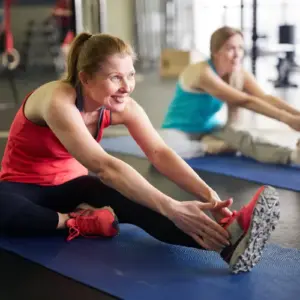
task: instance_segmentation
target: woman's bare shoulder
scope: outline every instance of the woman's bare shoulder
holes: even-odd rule
[[[61,106],[67,102],[75,104],[76,95],[76,91],[70,84],[59,81],[52,81],[44,84],[39,87],[33,91],[27,99],[26,103],[24,107],[24,112],[27,118],[31,120],[35,120],[40,123],[41,121],[42,123],[44,112],[54,105],[57,106]]]
[[[189,65],[185,68],[180,77],[180,82],[187,88],[198,88],[200,78],[210,69],[210,66],[206,60],[204,60]]]

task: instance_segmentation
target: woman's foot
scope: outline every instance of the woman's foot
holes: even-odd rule
[[[78,205],[75,211],[82,210],[94,210],[92,211],[99,209],[107,209],[113,213],[115,216],[115,214],[113,210],[110,206],[105,206],[101,208],[96,208],[86,203],[80,203],[82,204]]]
[[[290,160],[292,164],[299,165],[300,165],[300,139],[299,139],[296,144],[296,148],[291,152]]]
[[[119,234],[119,225],[118,220],[111,207],[105,207],[98,209],[92,208],[88,205],[81,205],[76,211],[69,214],[70,219],[68,219],[66,223],[66,227],[69,228],[69,235],[66,241],[69,241],[79,236],[79,235],[87,237],[95,237],[99,236],[106,237],[113,237]],[[83,207],[89,207],[84,209]]]
[[[58,213],[58,222],[57,227],[58,231],[60,229],[64,229],[66,228],[66,224],[67,222],[70,218],[68,214],[66,214]]]
[[[209,154],[213,154],[214,155],[224,153],[235,153],[236,151],[236,150],[230,147],[227,143],[222,140],[221,140],[209,135],[205,135],[201,140],[201,141],[205,146],[205,152]]]
[[[275,228],[280,218],[279,199],[277,191],[273,188],[269,186],[262,186],[256,193],[250,202],[240,210],[238,212],[234,212],[232,216],[219,221],[229,232],[231,236],[230,240],[231,245],[224,248],[221,252],[221,256],[229,265],[231,272],[236,274],[242,272],[248,272],[257,264],[260,259],[265,246],[272,232]]]

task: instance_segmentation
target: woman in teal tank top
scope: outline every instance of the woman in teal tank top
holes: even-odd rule
[[[300,164],[300,148],[293,149],[272,144],[266,141],[254,138],[248,131],[237,129],[237,124],[239,108],[243,108],[283,122],[296,131],[300,131],[300,111],[278,98],[265,93],[257,83],[253,75],[246,71],[241,64],[244,54],[244,41],[241,31],[226,26],[218,29],[212,34],[210,44],[211,59],[188,65],[180,75],[175,90],[174,97],[169,107],[162,125],[162,135],[166,142],[180,155],[185,158],[200,156],[206,153],[215,154],[223,152],[240,152],[244,155],[262,162],[285,164]],[[225,103],[227,107],[227,117],[225,123],[218,116]]]
[[[219,122],[215,116],[218,111],[222,108],[224,102],[206,92],[202,92],[195,90],[189,90],[184,88],[183,84],[179,81],[176,86],[174,99],[170,106],[162,127],[165,128],[175,128],[185,132],[194,133],[209,132],[218,126]],[[206,61],[211,68],[215,71],[211,60]]]

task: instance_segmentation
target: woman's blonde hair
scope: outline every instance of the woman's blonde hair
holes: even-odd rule
[[[66,73],[62,79],[65,82],[69,83],[74,86],[78,84],[78,73],[83,71],[90,76],[94,75],[99,69],[101,65],[109,56],[117,54],[124,55],[130,55],[135,61],[136,55],[133,49],[130,45],[119,38],[108,34],[92,34],[85,32],[78,34],[73,41],[70,48],[67,59],[67,69]]]
[[[229,38],[233,37],[231,36],[240,35],[243,39],[243,33],[238,29],[231,27],[227,26],[223,26],[214,31],[212,35],[211,34],[210,45],[210,56],[212,57],[215,53],[219,51]],[[243,79],[241,75],[242,74],[237,74],[237,72],[235,72],[226,76],[222,79],[232,86],[238,89],[242,89],[243,85]]]
[[[243,37],[243,33],[238,29],[227,26],[222,26],[224,27],[219,28],[215,31],[213,33],[211,36],[210,43],[210,50],[211,56],[215,53],[220,50],[221,47],[225,44],[227,40],[233,36],[237,35],[237,34]]]

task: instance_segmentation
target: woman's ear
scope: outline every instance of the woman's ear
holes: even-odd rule
[[[82,71],[80,71],[78,75],[79,81],[80,81],[82,85],[84,85],[88,84],[88,77],[86,73]]]

